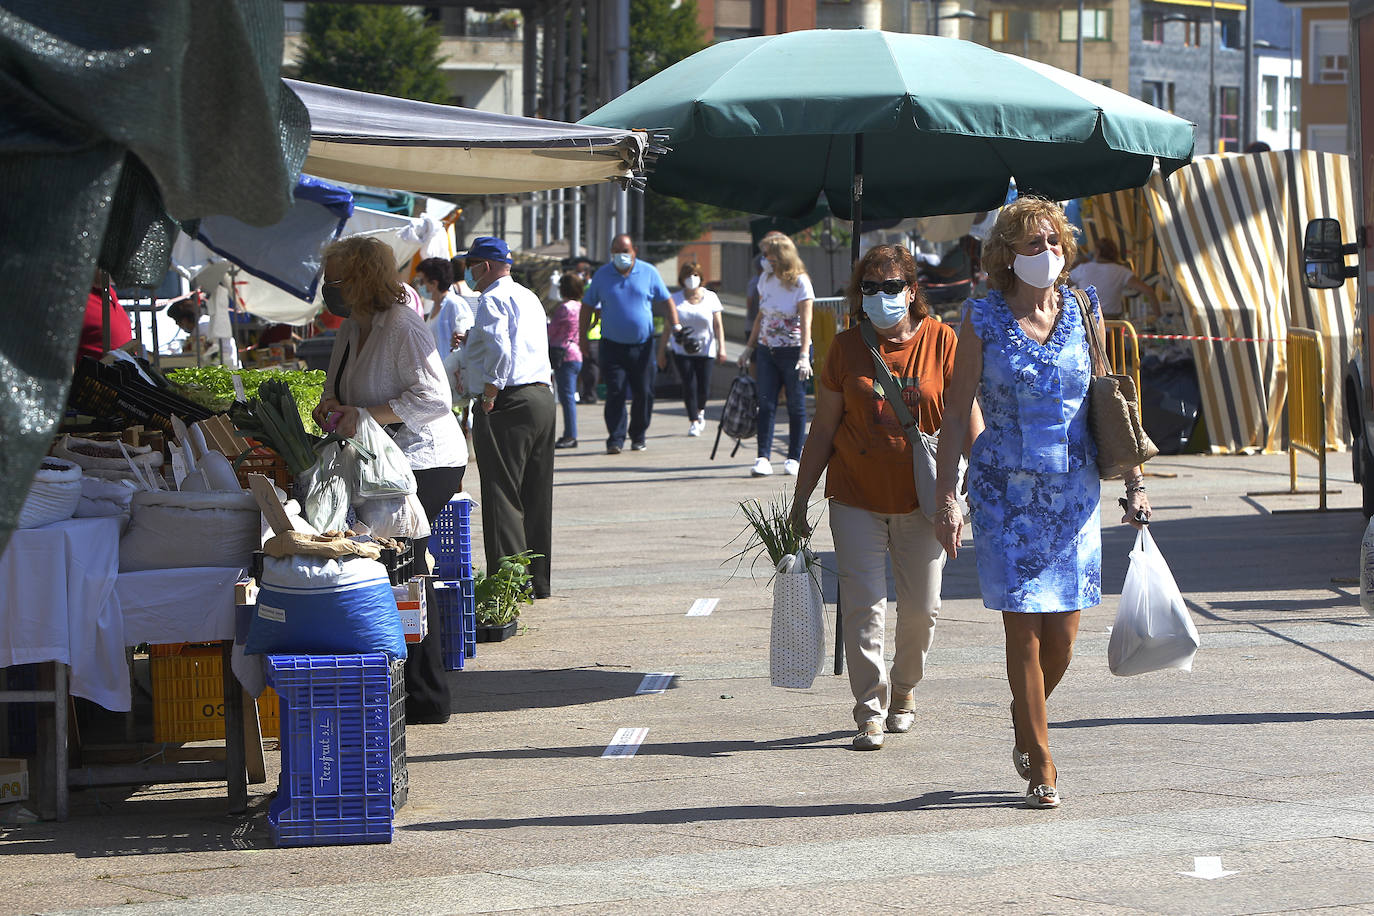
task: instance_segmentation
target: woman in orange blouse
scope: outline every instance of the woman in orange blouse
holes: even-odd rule
[[[861,334],[862,321],[873,325],[882,359],[902,389],[903,400],[923,431],[933,434],[939,430],[944,408],[944,391],[953,369],[957,337],[953,329],[932,318],[917,283],[915,261],[905,247],[880,245],[870,250],[855,267],[847,292],[854,326],[836,336],[830,347],[816,393],[816,413],[800,462],[791,516],[794,527],[807,534],[807,503],[824,469],[843,614],[843,638],[855,700],[854,717],[859,729],[852,746],[862,751],[881,748],[885,732],[907,733],[915,717],[914,688],[922,677],[937,618],[945,553],[919,504],[914,477],[912,447],[875,378],[873,355]],[[896,652],[889,677],[884,665],[885,561],[890,554],[897,590]]]

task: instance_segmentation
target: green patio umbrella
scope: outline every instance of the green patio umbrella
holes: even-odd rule
[[[989,210],[1002,205],[1011,178],[1021,192],[1065,199],[1144,185],[1157,161],[1167,175],[1190,161],[1195,126],[1152,106],[1057,68],[958,39],[867,30],[810,30],[721,42],[673,65],[584,118],[582,123],[606,127],[668,129],[670,152],[658,159],[648,183],[658,193],[763,214],[800,218],[814,208],[822,191],[835,215],[847,219],[901,218]]]

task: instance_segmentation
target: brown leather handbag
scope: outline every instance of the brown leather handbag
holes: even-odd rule
[[[1120,478],[1131,469],[1144,463],[1159,453],[1143,427],[1135,382],[1133,376],[1110,374],[1097,323],[1090,312],[1086,292],[1073,288],[1072,293],[1078,306],[1088,340],[1092,366],[1092,376],[1088,393],[1090,430],[1097,447],[1097,462],[1101,479]]]

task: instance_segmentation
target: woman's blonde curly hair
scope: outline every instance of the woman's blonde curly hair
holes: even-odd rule
[[[800,257],[792,240],[786,235],[780,234],[776,236],[766,237],[759,243],[764,256],[775,262],[774,274],[786,288],[791,289],[796,287],[798,279],[806,273],[805,266]]]
[[[1013,247],[1037,233],[1042,221],[1047,221],[1058,235],[1065,262],[1064,268],[1054,282],[1056,286],[1068,282],[1068,268],[1076,262],[1077,245],[1072,227],[1061,207],[1053,201],[1033,196],[1022,196],[1002,209],[984,246],[982,260],[989,288],[1004,292],[1011,288],[1017,281],[1012,267],[1015,256]]]
[[[397,279],[397,269],[393,252],[387,244],[371,236],[355,235],[330,243],[323,252],[324,262],[333,268],[330,272],[339,282],[338,286],[352,309],[367,312],[377,312],[406,302],[405,286]]]

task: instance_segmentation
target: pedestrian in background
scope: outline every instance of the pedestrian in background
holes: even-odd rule
[[[607,389],[604,417],[608,434],[606,449],[608,454],[620,454],[628,431],[632,450],[645,450],[652,407],[654,309],[667,310],[673,331],[680,327],[669,292],[658,272],[652,265],[638,260],[636,247],[629,235],[615,236],[611,245],[612,260],[595,272],[591,285],[584,293],[581,319],[583,332],[588,328],[594,310],[599,314],[602,336],[599,346],[601,370]]]
[[[1124,293],[1127,288],[1145,296],[1150,304],[1146,320],[1156,318],[1160,315],[1160,303],[1155,290],[1143,282],[1122,260],[1117,245],[1111,238],[1103,237],[1097,242],[1096,257],[1073,268],[1070,274],[1070,281],[1077,287],[1094,286],[1103,314],[1106,319],[1122,319],[1125,315]]]
[[[583,283],[578,274],[569,272],[562,275],[559,280],[558,289],[561,300],[549,317],[548,328],[550,360],[556,381],[557,397],[563,416],[563,435],[555,441],[554,448],[577,448],[577,382],[584,360],[579,345],[580,312]]]
[[[586,326],[586,333],[578,340],[583,357],[583,366],[578,378],[578,403],[588,405],[595,404],[599,401],[597,388],[600,377],[598,359],[598,351],[600,336],[599,316],[595,316]],[[574,272],[582,282],[584,299],[592,279],[593,265],[585,259],[578,259],[575,263]]]
[[[678,281],[681,288],[672,297],[682,329],[675,334],[663,334],[660,341],[658,360],[660,370],[666,368],[670,351],[682,383],[684,403],[689,421],[688,436],[700,436],[705,427],[705,407],[709,394],[713,362],[726,362],[723,317],[723,307],[717,295],[704,286],[701,266],[694,261],[680,265]]]
[[[473,323],[472,311],[468,303],[452,289],[454,276],[451,261],[443,258],[427,258],[418,263],[413,285],[425,304],[425,320],[432,332],[441,361],[446,360],[451,352],[455,335],[464,336]]]
[[[1002,612],[1015,741],[1012,760],[1019,776],[1028,781],[1027,807],[1058,807],[1057,771],[1049,749],[1047,701],[1068,668],[1082,610],[1101,603],[1099,480],[1095,446],[1089,430],[1087,394],[1092,372],[1087,330],[1063,269],[1076,250],[1071,226],[1057,203],[1023,196],[1003,209],[984,248],[990,295],[966,303],[939,447],[936,534],[951,558],[957,555],[964,520],[955,499],[958,451],[970,428],[975,395],[986,427],[973,443],[968,478],[980,588],[985,607]],[[1150,511],[1140,468],[1126,473],[1127,520]],[[1093,288],[1086,289],[1087,308],[1100,329],[1101,317]]]
[[[862,329],[870,325],[881,358],[902,391],[903,402],[925,433],[940,433],[945,391],[953,370],[957,339],[953,329],[932,317],[917,282],[917,263],[905,247],[884,245],[871,248],[856,265],[846,291],[852,326],[835,337],[828,351],[816,393],[816,413],[799,465],[790,518],[794,530],[809,534],[808,500],[824,471],[843,622],[842,633],[858,731],[851,745],[857,750],[881,749],[885,731],[904,734],[915,724],[915,688],[922,679],[937,620],[945,554],[916,492],[911,444],[875,373],[874,357]],[[889,676],[885,668],[884,641],[887,602],[886,565],[890,557],[897,590],[896,646]]]
[[[539,296],[510,278],[511,257],[505,240],[479,236],[464,254],[466,282],[479,293],[474,325],[467,338],[467,373],[481,393],[474,421],[473,442],[482,481],[482,524],[487,571],[495,573],[502,558],[531,549],[537,556],[529,566],[535,598],[550,597],[553,455],[556,407],[551,382],[546,316]]]
[[[812,306],[814,298],[813,285],[791,239],[781,234],[764,238],[761,245],[768,264],[759,283],[760,307],[738,364],[745,368],[757,350],[758,413],[757,420],[758,456],[751,472],[754,477],[774,474],[770,459],[774,434],[774,423],[779,392],[785,390],[789,417],[789,438],[784,471],[791,476],[796,474],[806,434],[805,382],[813,375],[810,360]]]

